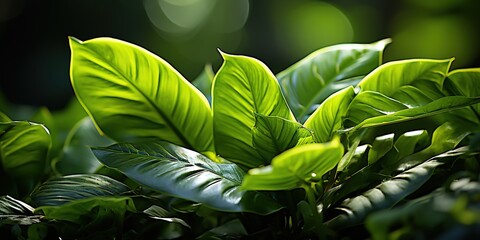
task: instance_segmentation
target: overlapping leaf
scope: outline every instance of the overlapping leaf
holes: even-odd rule
[[[362,78],[381,64],[383,48],[390,42],[390,38],[384,40],[370,44],[346,44],[338,45],[321,49],[311,54],[299,62],[295,64],[278,74],[277,77],[290,107],[297,118],[303,123],[322,101],[333,93],[348,86],[355,86]]]
[[[275,116],[267,116],[256,114],[256,123],[252,130],[252,140],[253,146],[264,159],[265,162],[270,162],[273,157],[297,145],[298,142],[305,138],[311,137],[311,132],[302,126],[302,125],[295,121],[291,121]]]
[[[83,42],[70,37],[70,44],[72,52],[71,73],[72,84],[77,97],[94,121],[97,127],[108,136],[118,141],[135,141],[147,138],[157,138],[202,152],[214,152],[212,116],[207,99],[170,65],[165,61],[144,49],[122,41],[108,38],[99,38]]]
[[[227,162],[217,163],[193,151],[164,142],[149,142],[134,144],[119,144],[104,148],[93,148],[94,153],[101,162],[110,167],[118,170],[133,180],[143,185],[158,191],[189,200],[204,204],[212,208],[224,211],[241,212],[252,212],[262,214],[267,214],[278,210],[282,207],[268,196],[257,192],[247,192],[239,189],[244,173],[237,165]]]
[[[122,183],[106,176],[95,174],[79,174],[75,175],[69,175],[51,179],[43,183],[38,187],[35,190],[31,195],[32,201],[38,206],[57,206],[65,204],[75,200],[85,199],[94,197],[111,196],[118,196],[127,194],[131,191],[129,187]]]
[[[307,120],[304,125],[307,128],[313,130],[315,140],[321,143],[330,141],[336,133],[339,130],[343,128],[343,121],[346,116],[348,108],[355,95],[353,87],[349,87],[337,92],[326,99],[315,111]]]
[[[343,155],[343,146],[337,138],[332,141],[327,143],[316,143],[299,146],[288,150],[274,158],[271,165],[259,168],[251,169],[244,178],[242,185],[242,189],[255,190],[289,190],[301,187],[310,182],[314,182],[319,181],[324,174],[332,169],[339,162]]]
[[[255,126],[256,119],[255,114],[261,114],[265,116],[277,116],[291,121],[295,121],[294,117],[286,103],[275,76],[271,72],[264,64],[257,60],[249,57],[229,55],[222,53],[224,59],[224,63],[214,78],[213,95],[213,105],[215,141],[217,151],[220,155],[248,168],[269,164],[269,162],[263,159],[253,146],[251,129]]]

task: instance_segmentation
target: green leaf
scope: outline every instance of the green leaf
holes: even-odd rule
[[[394,141],[394,134],[387,134],[389,135],[380,136],[376,138],[372,144],[370,149],[368,153],[368,164],[372,164],[378,160],[390,151],[394,145],[393,143]]]
[[[401,173],[358,196],[347,199],[337,209],[343,212],[325,223],[332,228],[345,228],[359,223],[365,219],[367,215],[375,211],[392,207],[407,196],[411,194],[426,182],[431,176],[435,168],[441,164],[439,161],[428,161],[413,168]]]
[[[45,219],[55,221],[55,226],[58,232],[64,237],[69,239],[73,239],[79,236],[86,239],[107,239],[113,237],[120,232],[124,226],[124,220],[126,212],[136,212],[135,206],[133,201],[130,197],[108,196],[100,196],[70,201],[62,205],[54,206],[43,206],[36,209],[36,212],[43,212]]]
[[[14,181],[11,185],[17,185],[21,193],[26,194],[30,192],[44,174],[47,166],[47,155],[51,145],[51,139],[48,131],[43,125],[27,122],[14,122],[0,123],[0,128],[2,133],[0,136],[0,158],[4,174],[10,176]]]
[[[268,190],[272,191],[279,190],[289,190],[301,187],[307,183],[319,181],[324,174],[332,169],[339,162],[343,155],[343,146],[337,138],[332,141],[327,143],[316,143],[299,146],[288,150],[277,156],[272,160],[272,164],[268,166],[249,170],[248,175],[245,176],[242,185],[242,189],[253,190]]]
[[[304,125],[307,128],[313,130],[314,134],[314,138],[316,141],[321,143],[330,141],[336,133],[339,130],[343,128],[343,120],[347,113],[348,107],[355,95],[354,88],[352,87],[348,87],[344,89],[333,94],[324,101],[307,120]]]
[[[212,84],[215,73],[214,74],[211,64],[206,64],[208,65],[205,65],[204,69],[201,73],[196,79],[192,81],[192,83],[196,88],[202,92],[209,102],[210,103],[211,103],[212,97],[211,93],[212,89]]]
[[[29,225],[39,223],[43,217],[42,215],[33,215],[34,208],[27,204],[21,201],[11,197],[9,195],[0,197],[0,226],[4,224],[10,224]]]
[[[438,84],[441,87],[453,60],[454,59],[441,60],[419,59],[414,59],[410,60],[405,60],[386,63],[376,69],[364,78],[358,85],[361,89],[361,91],[374,91],[379,92],[387,96],[392,96],[401,87],[407,85],[411,85],[413,82],[423,80],[431,81]]]
[[[448,79],[447,81],[451,83],[454,87],[454,91],[456,95],[460,95],[470,97],[476,97],[480,96],[480,68],[474,68],[472,69],[462,69],[453,71],[448,74]],[[474,118],[477,123],[480,122],[480,104],[470,106],[474,114]]]
[[[12,121],[7,115],[2,112],[0,112],[0,122],[10,122]]]
[[[178,197],[204,204],[212,208],[223,211],[240,212],[252,212],[262,214],[268,214],[278,210],[282,207],[265,194],[254,192],[248,192],[240,190],[240,186],[244,173],[237,165],[225,161],[220,163],[214,162],[200,154],[178,146],[163,142],[149,142],[134,144],[119,144],[104,148],[94,148],[93,152],[102,163],[121,172],[133,180],[152,189]]]
[[[430,142],[430,138],[426,130],[416,130],[414,131],[410,131],[403,134],[398,137],[395,142],[392,149],[385,155],[385,161],[381,163],[384,165],[389,163],[398,163],[399,160],[404,158],[424,148],[429,146]],[[424,160],[429,158],[427,156]],[[446,149],[448,150],[452,148]]]
[[[80,121],[73,127],[66,140],[59,159],[54,163],[55,169],[62,174],[70,174],[93,173],[101,167],[101,163],[96,158],[91,151],[90,146],[107,146],[113,144],[113,141],[99,134],[90,118],[86,117]]]
[[[253,146],[252,139],[252,129],[256,122],[255,114],[260,114],[266,116],[277,116],[292,121],[296,121],[293,115],[290,111],[281,92],[279,85],[275,77],[265,65],[259,61],[250,57],[229,55],[222,52],[224,62],[214,79],[213,94],[213,110],[215,142],[217,151],[220,155],[241,165],[250,168],[268,164],[258,153]]]
[[[79,174],[75,175],[70,175],[51,179],[43,183],[34,190],[31,195],[32,201],[38,206],[57,206],[65,204],[75,200],[85,199],[94,197],[105,196],[119,196],[131,192],[130,188],[124,184],[106,176],[94,174]]]
[[[70,37],[70,43],[72,54],[70,73],[73,87],[80,102],[91,117],[96,125],[103,133],[117,141],[137,141],[146,139],[157,138],[201,152],[214,152],[212,114],[207,99],[181,75],[165,61],[144,49],[122,41],[108,38],[99,38],[83,42]]]
[[[475,98],[459,96],[448,96],[433,101],[425,105],[401,110],[393,110],[388,113],[385,109],[381,110],[376,107],[381,106],[380,108],[389,108],[388,106],[384,106],[381,102],[371,103],[377,105],[371,108],[377,109],[379,113],[382,112],[387,115],[382,115],[368,118],[359,123],[353,128],[348,131],[355,131],[361,128],[375,127],[380,126],[388,125],[430,116],[455,110],[464,107],[480,103],[480,96]],[[360,106],[353,107],[353,101],[352,103],[352,108],[360,109]],[[351,119],[353,113],[349,113],[349,118]]]
[[[274,116],[265,116],[260,114],[256,114],[256,123],[252,130],[252,140],[253,146],[263,158],[265,162],[269,163],[273,157],[297,145],[299,141],[312,135],[311,133],[300,124],[298,122],[287,120],[283,118]]]
[[[295,64],[278,74],[277,77],[290,107],[298,119],[303,123],[320,103],[333,93],[349,86],[355,86],[362,78],[381,64],[382,53],[386,45],[390,43],[390,39],[385,39],[378,42],[370,44],[345,44],[333,46],[321,49],[311,54],[299,62]]]

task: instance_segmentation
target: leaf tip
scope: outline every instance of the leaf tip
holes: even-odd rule
[[[392,40],[391,38],[387,38],[383,39],[374,43],[375,46],[379,49],[383,49],[389,44],[393,41]]]

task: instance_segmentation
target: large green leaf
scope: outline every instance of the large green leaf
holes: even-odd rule
[[[253,146],[263,158],[265,162],[270,162],[273,157],[297,145],[298,141],[306,138],[311,137],[311,133],[299,123],[295,121],[291,121],[275,116],[267,116],[256,114],[256,123],[252,130],[253,139],[252,140]]]
[[[314,137],[317,142],[327,142],[331,140],[338,130],[343,129],[343,120],[347,113],[348,107],[355,95],[353,87],[348,87],[343,90],[339,91],[327,98],[307,120],[304,125],[307,128],[311,129],[314,133]]]
[[[278,210],[282,207],[265,194],[240,190],[240,186],[244,173],[237,165],[225,161],[220,163],[215,162],[193,151],[164,142],[150,142],[134,144],[119,144],[104,148],[94,148],[93,152],[101,162],[110,167],[116,169],[138,183],[158,191],[189,200],[204,204],[212,208],[224,211],[241,212],[252,212],[262,214],[268,214]]]
[[[435,82],[441,87],[453,60],[454,59],[441,60],[419,59],[414,59],[410,60],[406,60],[390,62],[379,67],[364,78],[358,85],[361,89],[361,91],[374,91],[379,92],[387,96],[391,96],[403,86],[413,84],[414,82],[423,80]]]
[[[384,105],[383,102],[377,101],[379,102],[371,101],[369,108],[381,114],[386,114],[367,118],[359,123],[349,131],[355,131],[361,128],[373,127],[387,125],[426,117],[455,110],[464,107],[480,103],[480,97],[448,96],[433,101],[425,105],[401,110],[393,110],[391,102]],[[351,108],[358,110],[365,104],[359,105],[353,105],[357,103],[352,102]],[[349,119],[355,118],[359,117],[353,115],[356,111],[349,113]],[[386,110],[391,108],[391,111]]]
[[[364,220],[369,213],[383,209],[389,208],[393,206],[401,200],[412,193],[425,183],[431,176],[434,170],[440,163],[436,161],[429,161],[401,173],[358,196],[347,199],[337,209],[341,211],[342,213],[325,223],[330,227],[335,228],[344,228],[359,223]]]
[[[229,55],[222,52],[224,62],[214,79],[213,85],[213,110],[215,142],[217,151],[221,156],[229,159],[243,166],[251,168],[270,163],[264,160],[255,149],[252,142],[252,129],[255,125],[256,118],[254,114],[261,114],[265,116],[275,116],[294,121],[295,119],[285,101],[275,76],[271,72],[264,64],[257,60],[249,57]]]
[[[272,164],[268,166],[249,170],[248,175],[245,176],[242,185],[242,189],[253,190],[289,190],[301,187],[310,182],[314,182],[319,181],[324,174],[332,169],[339,162],[343,155],[343,146],[337,138],[332,141],[327,143],[316,143],[299,146],[288,150],[277,156],[272,160]]]
[[[86,117],[80,121],[73,127],[65,141],[61,154],[56,162],[54,162],[55,169],[62,174],[69,174],[92,173],[96,172],[101,167],[101,163],[96,158],[91,151],[90,146],[107,146],[113,144],[113,141],[99,134],[90,118]]]
[[[0,135],[0,158],[3,171],[9,176],[14,180],[7,185],[17,185],[22,194],[26,194],[30,192],[44,174],[47,166],[47,155],[52,142],[48,130],[42,125],[29,122],[9,122],[5,123],[0,123],[1,134]]]
[[[460,148],[436,156],[418,165],[396,175],[360,195],[351,198],[347,198],[337,209],[341,211],[341,213],[325,223],[330,227],[335,228],[344,228],[361,223],[370,213],[380,210],[390,208],[406,197],[414,192],[429,180],[436,167],[442,164],[445,159],[459,156],[468,152],[468,148]]]
[[[147,138],[157,138],[202,152],[214,152],[212,114],[207,99],[180,74],[165,61],[144,49],[122,41],[108,38],[99,38],[83,42],[70,37],[70,44],[72,52],[70,73],[73,87],[80,102],[92,118],[97,127],[108,136],[118,141],[136,141]]]
[[[389,38],[384,40],[370,44],[345,44],[333,46],[321,49],[311,54],[299,62],[295,64],[278,74],[277,77],[290,107],[298,119],[303,123],[320,103],[333,93],[348,86],[355,86],[361,79],[365,75],[380,65],[382,60],[382,52],[386,45],[391,42]]]
[[[34,190],[31,195],[32,201],[38,206],[58,206],[76,200],[102,196],[118,196],[127,194],[131,191],[129,187],[122,183],[106,176],[94,174],[79,174],[75,175],[69,175],[51,179],[43,183]]]

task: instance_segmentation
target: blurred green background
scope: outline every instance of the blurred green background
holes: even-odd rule
[[[403,0],[393,1],[371,0],[344,0],[328,1],[306,0],[142,0],[45,0],[41,1],[27,0],[0,0],[0,45],[2,62],[0,66],[0,91],[7,102],[35,106],[46,106],[53,110],[63,108],[73,94],[69,80],[70,53],[67,36],[73,36],[82,40],[105,36],[117,38],[142,46],[168,61],[188,79],[193,80],[202,70],[205,64],[211,63],[216,71],[221,63],[217,48],[228,53],[247,55],[260,59],[276,74],[316,49],[339,43],[369,43],[390,37],[394,41],[385,51],[385,61],[409,58],[456,58],[452,68],[480,67],[479,25],[480,21],[480,0]]]

